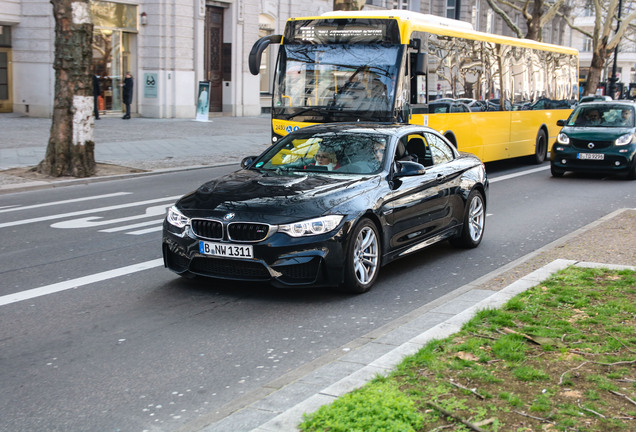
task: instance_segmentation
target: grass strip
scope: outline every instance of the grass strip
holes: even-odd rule
[[[457,333],[443,340],[431,341],[417,353],[408,357],[387,377],[379,376],[361,388],[346,395],[310,414],[306,414],[299,427],[302,432],[463,431],[479,430],[491,432],[570,431],[595,432],[636,430],[636,288],[636,272],[570,267],[512,299],[500,309],[481,310]]]

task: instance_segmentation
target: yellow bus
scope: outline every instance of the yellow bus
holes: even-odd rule
[[[279,46],[272,101],[272,142],[305,125],[330,122],[393,122],[426,125],[440,132],[460,150],[475,154],[485,162],[529,155],[538,164],[545,160],[549,142],[553,142],[558,132],[557,120],[568,116],[578,97],[578,51],[571,48],[474,31],[469,23],[435,16],[400,10],[381,11],[330,12],[321,16],[288,19],[283,35],[271,35],[258,40],[253,46],[249,59],[250,72],[255,75],[259,73],[263,52],[271,43]]]

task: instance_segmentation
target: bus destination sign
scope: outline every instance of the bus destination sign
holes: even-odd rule
[[[313,44],[348,43],[399,43],[399,34],[396,20],[376,19],[371,22],[367,19],[326,19],[324,20],[301,20],[288,22],[285,34],[286,43]]]

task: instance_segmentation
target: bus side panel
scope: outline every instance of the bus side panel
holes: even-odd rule
[[[532,155],[535,154],[536,139],[540,130],[543,125],[547,126],[548,131],[547,142],[548,150],[554,141],[560,129],[556,124],[557,120],[567,118],[572,110],[523,110],[519,111],[512,111],[511,116],[510,139],[510,158]]]
[[[510,153],[509,148],[511,113],[504,111],[482,112],[413,115],[411,123],[427,125],[445,135],[449,133],[455,136],[458,150],[475,154],[484,162],[488,162],[508,158]]]

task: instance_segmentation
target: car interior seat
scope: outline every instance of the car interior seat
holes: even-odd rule
[[[425,166],[429,166],[433,165],[432,156],[430,150],[426,145],[422,138],[416,137],[409,140],[406,148],[409,154],[415,162],[417,162]]]

